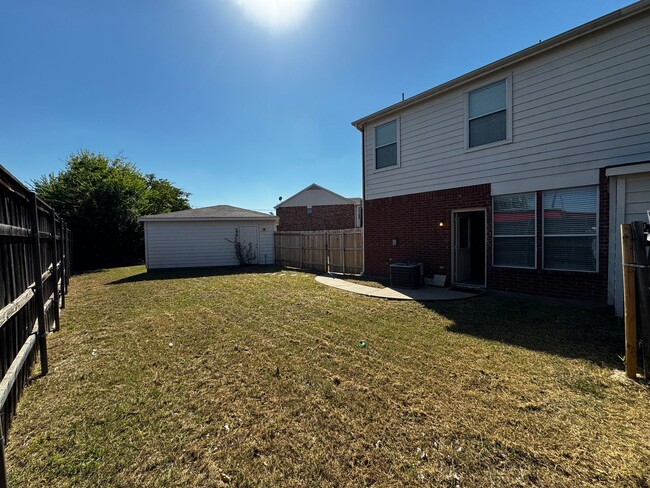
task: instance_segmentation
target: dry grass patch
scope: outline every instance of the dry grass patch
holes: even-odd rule
[[[603,311],[570,308],[492,296],[426,306],[416,302],[388,301],[352,294],[318,284],[310,274],[286,271],[209,275],[199,273],[146,275],[140,266],[76,276],[72,282],[61,333],[49,336],[51,373],[29,385],[9,436],[8,461],[11,486],[352,486],[376,484],[382,486],[648,486],[650,475],[650,438],[645,417],[650,408],[649,388],[621,380],[619,354],[623,344],[612,317]]]
[[[373,279],[361,277],[341,276],[340,275],[340,279],[348,282],[375,288],[384,288],[389,286],[389,280],[379,281],[377,279]]]

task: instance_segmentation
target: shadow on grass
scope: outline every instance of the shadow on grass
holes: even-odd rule
[[[110,282],[108,285],[114,285],[146,281],[154,281],[184,279],[218,276],[249,274],[260,274],[275,273],[281,271],[283,268],[275,266],[249,265],[251,266],[232,266],[214,267],[192,268],[180,268],[156,270],[152,270],[134,275]]]
[[[610,308],[606,307],[595,308],[544,300],[503,297],[487,295],[470,300],[451,302],[422,303],[425,307],[450,319],[453,324],[447,327],[450,332],[467,335],[573,359],[584,359],[603,366],[620,369],[623,365],[620,358],[624,353],[624,332]]]
[[[108,271],[111,268],[99,268],[97,269],[83,270],[79,270],[73,269],[73,274],[76,275],[98,274]]]

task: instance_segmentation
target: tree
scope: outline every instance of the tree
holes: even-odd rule
[[[165,179],[158,179],[152,174],[143,175],[135,165],[122,156],[111,158],[82,149],[67,159],[65,169],[57,174],[52,173],[33,181],[33,186],[38,195],[66,220],[73,233],[73,262],[76,269],[82,270],[142,263],[144,253],[143,225],[137,221],[140,216],[189,209],[188,194]]]
[[[145,177],[148,189],[145,196],[145,203],[143,215],[150,215],[185,210],[190,208],[187,198],[189,194],[176,187],[169,181],[165,179],[158,179],[152,174],[147,174]]]

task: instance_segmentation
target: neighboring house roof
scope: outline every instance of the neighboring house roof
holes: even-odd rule
[[[546,40],[506,57],[489,64],[395,104],[357,120],[351,124],[361,131],[367,123],[379,118],[393,113],[461,86],[527,59],[540,54],[597,31],[618,22],[650,9],[650,0],[642,0]]]
[[[217,205],[213,206],[193,209],[141,217],[138,221],[145,222],[168,221],[186,221],[209,220],[277,220],[276,216],[265,213],[255,211],[226,205]]]
[[[287,207],[315,206],[324,205],[346,205],[355,204],[357,199],[344,197],[321,186],[314,183],[280,203],[274,208]]]
[[[347,198],[355,203],[355,204],[360,205],[362,203],[362,199],[357,197],[356,197]]]

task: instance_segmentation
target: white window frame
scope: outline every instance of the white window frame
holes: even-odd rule
[[[512,134],[512,72],[507,75],[493,78],[483,82],[479,85],[474,85],[464,93],[464,107],[465,111],[464,116],[464,147],[466,153],[512,143],[513,139]],[[469,97],[472,92],[504,80],[506,84],[506,137],[505,139],[473,147],[469,147],[470,133],[469,125],[470,120],[469,113]],[[481,116],[489,115],[488,113]]]
[[[538,261],[537,257],[538,245],[537,241],[538,239],[537,225],[538,221],[538,196],[537,192],[519,192],[517,193],[512,193],[497,195],[492,195],[492,266],[495,268],[504,269],[530,269],[534,270],[537,269]],[[535,232],[533,236],[525,235],[501,235],[497,236],[495,235],[494,204],[494,198],[512,195],[523,194],[532,194],[534,195],[535,209],[534,208],[535,215],[534,228]],[[534,255],[535,261],[533,267],[521,266],[495,265],[494,261],[495,249],[495,238],[500,238],[502,237],[521,237],[534,238]]]
[[[558,272],[584,273],[591,274],[595,274],[599,273],[600,258],[599,254],[600,250],[600,244],[599,240],[600,234],[600,189],[599,185],[587,185],[585,186],[578,186],[561,188],[550,190],[546,190],[542,192],[542,266],[543,270]],[[550,268],[546,267],[545,260],[545,248],[546,238],[544,212],[544,193],[551,191],[576,189],[579,188],[593,188],[596,192],[596,215],[595,234],[552,234],[548,237],[595,237],[595,259],[596,263],[595,270],[566,269]]]
[[[373,154],[373,168],[374,172],[380,172],[390,170],[401,167],[401,150],[400,146],[401,132],[401,117],[397,117],[383,122],[374,126],[373,129],[373,141],[374,145]],[[385,168],[377,168],[377,159],[376,155],[379,148],[389,145],[387,144],[380,146],[376,145],[376,129],[393,122],[395,122],[396,126],[396,164],[384,167]]]

